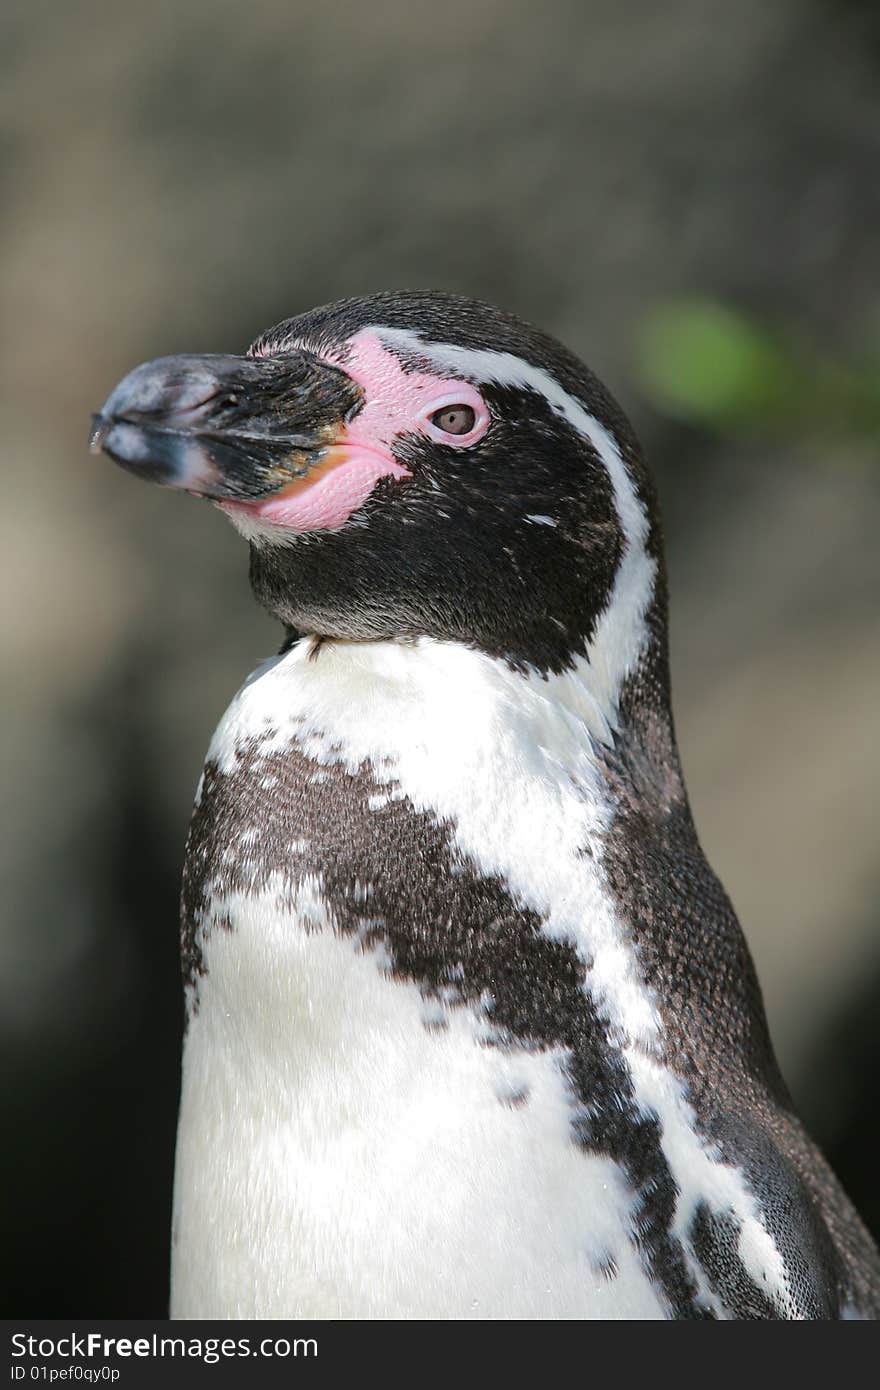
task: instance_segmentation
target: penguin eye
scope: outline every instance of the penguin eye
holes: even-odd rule
[[[464,404],[454,404],[444,406],[433,413],[430,418],[433,425],[443,432],[452,435],[463,435],[468,433],[474,428],[476,421],[476,415],[474,410],[471,406]]]

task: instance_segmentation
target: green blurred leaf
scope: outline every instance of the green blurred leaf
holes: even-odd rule
[[[740,426],[782,428],[791,433],[833,433],[846,436],[871,436],[880,432],[880,373],[875,362],[860,369],[823,359],[792,336],[782,336],[726,306],[705,300],[680,300],[658,306],[644,318],[637,340],[637,368],[644,391],[655,405],[663,411],[722,431]]]

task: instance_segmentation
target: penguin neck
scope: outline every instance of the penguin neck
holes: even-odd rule
[[[460,719],[460,754],[465,757],[466,733],[477,728],[485,750],[497,736],[503,743],[509,734],[507,715],[514,719],[518,740],[555,752],[561,767],[591,769],[591,795],[603,801],[639,798],[645,810],[659,816],[672,806],[688,806],[672,720],[668,665],[665,575],[651,563],[651,598],[625,623],[608,611],[580,652],[571,653],[557,672],[491,654],[470,643],[429,637],[376,640],[357,640],[289,628],[278,657],[308,662],[307,676],[326,692],[337,679],[358,705],[357,687],[377,683],[387,696],[423,708],[425,739],[430,739],[435,716],[445,709],[450,720]]]
[[[574,657],[560,674],[520,668],[461,643],[424,637],[409,641],[357,641],[293,634],[281,653],[253,674],[230,711],[234,729],[236,703],[247,702],[246,728],[268,731],[256,750],[276,752],[294,744],[324,762],[343,760],[352,771],[365,768],[385,784],[397,781],[416,802],[454,824],[481,798],[483,785],[506,797],[529,796],[533,784],[556,785],[566,798],[573,794],[583,811],[582,833],[601,835],[616,819],[620,802],[630,805],[637,799],[653,823],[685,798],[667,703],[664,707],[663,652],[651,642],[618,694],[609,684],[610,665],[590,652]],[[222,766],[229,751],[229,718],[220,726],[210,753]]]

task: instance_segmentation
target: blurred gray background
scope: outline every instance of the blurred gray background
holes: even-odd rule
[[[880,10],[868,0],[547,0],[414,0],[289,0],[5,2],[0,35],[0,438],[4,485],[0,535],[7,576],[2,592],[4,823],[2,842],[3,1233],[10,1316],[163,1314],[180,1026],[176,891],[192,793],[213,725],[243,677],[280,639],[248,594],[246,546],[212,508],[138,483],[85,450],[89,418],[118,378],[143,358],[180,351],[239,351],[268,324],[327,300],[389,287],[440,287],[499,302],[562,337],[606,380],[633,419],[658,475],[668,534],[676,720],[697,821],[709,855],[734,899],[756,956],[782,1065],[804,1114],[875,1229],[880,951],[877,842],[880,342]]]

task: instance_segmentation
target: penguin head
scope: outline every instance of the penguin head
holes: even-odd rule
[[[283,322],[260,336],[244,356],[174,356],[139,366],[116,387],[93,423],[92,446],[141,476],[212,499],[250,543],[255,596],[294,633],[353,640],[432,638],[460,642],[521,668],[558,673],[583,654],[622,669],[635,660],[649,629],[663,622],[661,543],[653,489],[625,417],[597,378],[557,341],[490,305],[435,292],[393,292],[339,302]]]

